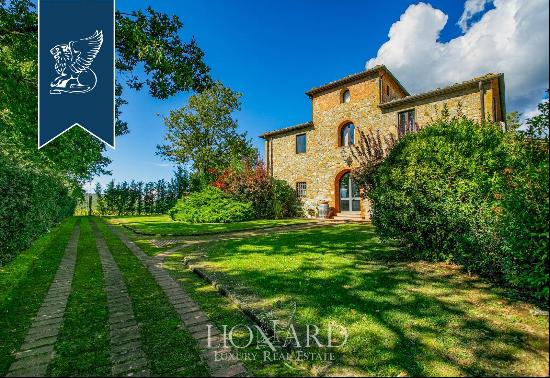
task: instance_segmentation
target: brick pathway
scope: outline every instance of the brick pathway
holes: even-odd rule
[[[16,359],[10,367],[7,376],[45,376],[48,366],[54,355],[54,345],[57,339],[62,322],[69,295],[70,295],[76,260],[78,242],[80,231],[78,222],[74,227],[63,257],[59,267],[42,305],[32,323],[19,352],[15,354]]]
[[[208,316],[203,312],[198,304],[194,302],[179,284],[155,260],[144,253],[140,248],[115,226],[109,225],[110,228],[148,269],[151,274],[167,296],[172,305],[179,315],[183,324],[197,342],[199,347],[212,375],[220,377],[228,377],[246,375],[246,371],[243,365],[238,361],[216,360],[216,353],[231,353],[231,348],[217,345],[223,345],[219,331],[209,320]],[[210,327],[211,345],[219,347],[208,348],[208,337]]]
[[[92,220],[91,224],[101,262],[103,268],[109,315],[112,376],[150,376],[149,364],[146,356],[142,349],[139,327],[134,317],[132,303],[121,273],[96,223]]]

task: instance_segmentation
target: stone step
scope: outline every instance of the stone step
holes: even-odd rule
[[[340,212],[335,215],[338,216],[353,218],[361,218],[361,213],[359,212]]]
[[[345,213],[347,212],[340,212],[335,215],[333,219],[336,220],[345,220],[358,221],[362,221],[364,220],[359,212],[355,213],[356,212]]]

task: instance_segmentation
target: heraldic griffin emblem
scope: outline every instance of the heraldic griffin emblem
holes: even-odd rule
[[[58,75],[50,84],[50,94],[73,93],[87,93],[94,89],[97,83],[97,77],[94,71],[90,67],[97,55],[103,43],[103,32],[96,30],[94,34],[86,38],[64,44],[59,44],[53,47],[50,51],[55,60],[55,69]]]

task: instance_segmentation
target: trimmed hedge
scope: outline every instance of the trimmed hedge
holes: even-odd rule
[[[251,203],[239,201],[230,197],[219,189],[211,186],[207,186],[201,192],[194,192],[177,201],[176,205],[168,213],[173,220],[194,223],[226,223],[244,221],[253,219],[253,212]]]
[[[0,153],[0,266],[13,259],[18,252],[27,248],[38,237],[48,231],[66,217],[73,214],[77,202],[71,195],[67,187],[58,179],[42,171],[26,167],[19,166]]]
[[[493,124],[479,125],[465,119],[453,119],[434,123],[415,134],[408,135],[397,144],[386,159],[368,179],[367,195],[372,202],[372,219],[381,237],[397,240],[421,258],[458,262],[469,270],[503,281],[512,286],[529,292],[540,298],[548,298],[548,146],[531,142],[514,133],[505,133]]]

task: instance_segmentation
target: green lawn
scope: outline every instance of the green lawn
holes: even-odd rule
[[[70,237],[76,218],[69,218],[51,232],[38,239],[29,249],[21,253],[7,265],[0,268],[0,376],[4,376],[14,359],[13,354],[23,342],[26,333],[34,317],[41,305],[52,281],[56,273],[67,243]]]
[[[352,374],[367,375],[548,375],[548,316],[533,316],[534,306],[510,299],[505,292],[481,280],[463,273],[455,266],[406,260],[397,250],[380,242],[369,225],[342,225],[336,227],[318,228],[243,240],[231,240],[186,250],[170,258],[168,265],[175,275],[184,274],[182,259],[186,254],[197,254],[195,264],[232,291],[248,307],[260,312],[275,308],[281,315],[296,302],[296,327],[302,331],[306,323],[319,325],[322,336],[329,323],[346,327],[350,338],[343,348],[332,349],[336,357],[331,366],[315,363],[310,368],[327,374],[346,375]]]
[[[189,294],[201,307],[208,315],[212,322],[216,325],[218,329],[223,330],[225,325],[228,330],[236,326],[238,331],[234,333],[234,340],[237,345],[245,345],[249,341],[249,337],[248,333],[239,332],[242,325],[254,326],[251,322],[239,309],[235,304],[220,295],[214,287],[187,269],[172,270],[172,274],[185,289]],[[272,377],[295,376],[310,375],[299,364],[291,363],[284,361],[276,361],[264,360],[260,358],[255,360],[241,359],[250,376],[267,376]],[[256,344],[251,344],[250,346],[239,350],[241,354],[252,353],[257,354]]]
[[[313,221],[306,219],[289,219],[267,220],[257,220],[229,223],[212,223],[198,224],[173,221],[168,215],[159,215],[157,216],[135,216],[113,217],[106,218],[113,224],[120,224],[139,234],[148,235],[177,236],[200,235],[259,229],[282,226],[308,223]]]
[[[535,316],[533,305],[512,298],[506,292],[474,277],[464,274],[455,266],[406,260],[394,247],[378,241],[370,225],[348,224],[272,234],[248,239],[206,243],[182,250],[166,260],[166,267],[220,329],[251,323],[232,300],[218,295],[215,288],[187,269],[183,262],[184,257],[229,289],[240,301],[243,307],[264,315],[270,311],[283,321],[296,303],[295,323],[301,340],[306,324],[319,325],[321,341],[325,338],[328,323],[346,327],[350,338],[343,348],[306,349],[302,351],[333,352],[333,362],[296,361],[296,354],[288,361],[265,361],[254,343],[237,351],[258,358],[243,360],[251,376],[363,375],[548,375],[548,316]],[[110,375],[108,317],[101,264],[90,224],[91,218],[68,219],[0,270],[0,377],[6,373],[55,275],[75,222],[80,222],[81,229],[74,277],[61,331],[55,347],[56,353],[48,371],[48,375]],[[150,362],[153,375],[201,376],[208,374],[194,341],[187,330],[181,328],[178,316],[149,272],[99,218],[95,218],[126,283],[140,331],[143,348]],[[234,334],[237,345],[246,345],[249,336],[241,328]],[[341,331],[332,335],[335,341],[341,340]]]
[[[207,369],[198,352],[195,341],[187,330],[181,328],[179,316],[169,302],[164,293],[147,270],[125,245],[112,233],[102,221],[96,218],[97,224],[123,276],[133,303],[134,312],[141,331],[143,348],[151,363],[152,373],[156,376],[207,376]]]
[[[55,356],[48,369],[49,376],[105,376],[110,374],[111,369],[109,351],[110,347],[107,299],[104,289],[104,281],[102,267],[88,218],[82,218],[80,225],[80,235],[78,245],[76,265],[70,294],[65,312],[60,334],[55,345]]]
[[[90,225],[90,217],[70,217],[50,233],[42,237],[10,263],[0,269],[0,377],[5,375],[14,359],[13,354],[18,351],[33,320],[44,299],[58,268],[75,223],[80,221],[80,232],[76,265],[71,290],[59,336],[55,344],[55,356],[48,368],[48,376],[106,376],[111,375],[110,342],[107,301],[101,263]],[[134,313],[140,329],[143,348],[150,363],[153,374],[159,376],[204,376],[208,374],[195,342],[189,332],[181,327],[179,316],[172,307],[164,293],[147,270],[116,236],[98,218],[97,223],[122,274],[132,301]]]

